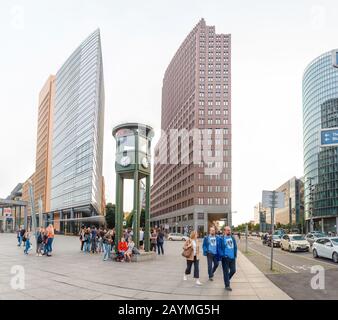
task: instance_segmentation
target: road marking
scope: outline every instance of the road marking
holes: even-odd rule
[[[306,257],[302,255],[294,255],[298,253],[295,253],[297,252],[291,253],[282,250],[278,253],[293,256],[300,257],[308,260],[314,263],[319,263],[317,264],[323,263],[330,266],[334,269],[338,268],[332,263],[331,263],[317,259]],[[311,253],[311,248],[310,251]]]
[[[292,271],[296,273],[300,273],[298,271],[274,259],[274,262]],[[250,249],[264,257],[268,259],[270,259],[270,257],[263,254],[257,250],[256,250],[251,247]]]

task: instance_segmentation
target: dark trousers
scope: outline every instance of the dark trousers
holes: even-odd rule
[[[85,242],[81,240],[81,251],[83,251],[84,243]]]
[[[190,275],[191,273],[192,265],[194,265],[194,278],[199,279],[199,260],[196,259],[196,256],[195,256],[193,261],[191,260],[187,260],[187,267],[185,273],[186,275]]]
[[[163,256],[164,254],[163,242],[157,242],[157,245],[158,255],[162,254],[161,253],[161,251]]]
[[[236,272],[236,260],[234,259],[230,259],[226,257],[223,257],[222,260],[222,264],[224,280],[225,287],[229,287],[230,285],[230,281],[233,276]]]
[[[150,246],[150,251],[155,251],[156,253],[157,244],[155,243],[151,243]]]
[[[216,256],[217,255],[211,254],[213,253],[209,253],[207,254],[208,272],[209,278],[213,278],[215,272],[219,264],[218,260]]]

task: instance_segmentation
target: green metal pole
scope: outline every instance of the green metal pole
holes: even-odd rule
[[[120,217],[121,217],[120,210],[121,206],[120,201],[120,196],[121,188],[120,183],[121,179],[119,174],[117,172],[116,175],[116,198],[115,217],[115,244],[117,245],[121,238]]]
[[[140,191],[140,184],[138,170],[135,170],[134,175],[134,207],[133,226],[133,236],[135,244],[136,247],[139,248],[139,234],[140,214],[139,205],[140,199],[139,195]]]
[[[150,251],[150,176],[149,174],[146,178],[146,198],[145,217],[145,231],[144,235],[145,247],[145,251],[148,252]]]

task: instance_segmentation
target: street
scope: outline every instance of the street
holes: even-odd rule
[[[295,299],[338,299],[338,265],[330,260],[322,258],[314,259],[311,252],[291,252],[283,251],[279,248],[274,248],[274,270],[270,271],[270,259],[271,247],[263,245],[260,237],[249,237],[248,242],[248,249],[247,258],[252,262],[272,281],[280,288],[290,296]],[[316,274],[317,266],[321,266],[325,271],[325,290],[314,290],[311,286],[311,280]],[[244,254],[245,250],[245,238],[242,237],[239,247]]]

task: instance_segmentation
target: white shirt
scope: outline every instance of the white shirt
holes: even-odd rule
[[[144,231],[140,230],[140,241],[143,241],[144,239]]]
[[[192,240],[192,243],[194,256],[196,256],[197,252],[197,245],[196,240]]]

